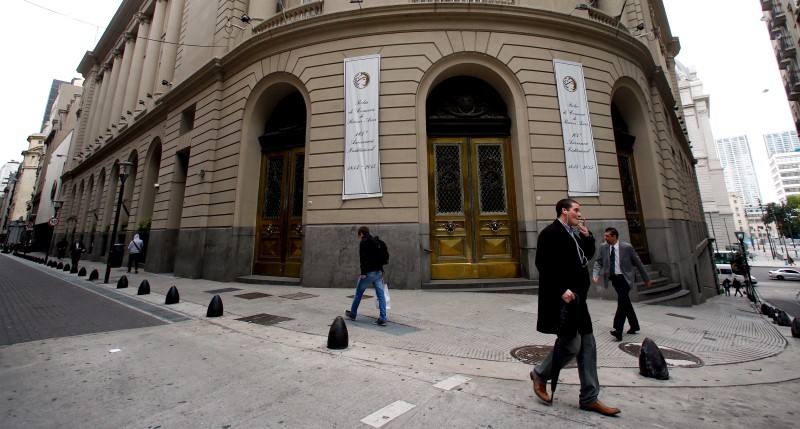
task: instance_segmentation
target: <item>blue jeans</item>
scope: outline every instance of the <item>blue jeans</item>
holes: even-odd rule
[[[383,275],[382,271],[374,271],[366,274],[366,278],[359,280],[350,310],[352,317],[356,318],[358,308],[360,304],[363,294],[369,285],[374,285],[379,304],[379,309],[380,313],[379,320],[383,322],[387,322],[386,313],[386,303],[383,288]]]

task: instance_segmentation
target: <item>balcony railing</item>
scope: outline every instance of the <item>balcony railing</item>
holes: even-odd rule
[[[761,3],[762,11],[766,11],[770,10],[773,6],[773,1],[771,0],[761,0]]]
[[[258,34],[268,30],[323,14],[324,10],[324,0],[319,0],[306,3],[284,11],[271,18],[266,20],[253,28],[254,33]]]
[[[778,26],[785,26],[786,18],[785,11],[780,8],[780,5],[776,5],[770,9],[771,19],[774,24]]]
[[[796,48],[794,43],[789,36],[784,35],[784,36],[780,38],[780,45],[783,56],[789,57],[794,56],[796,52]]]

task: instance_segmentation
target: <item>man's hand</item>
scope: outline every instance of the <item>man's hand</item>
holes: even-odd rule
[[[585,224],[585,220],[583,220],[577,225],[580,234],[585,237],[589,237],[590,235],[589,231],[586,227]]]
[[[647,281],[643,283],[645,284],[644,285],[648,287],[650,287],[652,285],[652,281]]]
[[[592,277],[594,278],[592,279],[594,283],[597,283],[595,284],[599,283],[599,279],[600,281],[599,277],[595,276],[596,277]]]
[[[366,277],[367,276],[362,274],[360,277],[360,279],[365,279]]]
[[[568,289],[562,296],[562,299],[567,303],[568,303],[575,299],[575,295],[572,291]]]

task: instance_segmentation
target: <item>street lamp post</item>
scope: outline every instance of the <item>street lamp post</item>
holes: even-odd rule
[[[50,248],[52,244],[53,236],[55,234],[55,230],[56,224],[49,223],[52,228],[52,231],[50,235],[46,249],[45,260],[45,265],[47,264],[49,256]],[[59,200],[53,200],[52,202],[54,209],[54,214],[53,219],[57,219],[58,213],[60,209],[63,205],[63,201]]]
[[[104,278],[104,283],[109,283],[110,274],[114,245],[115,244],[119,222],[121,207],[125,184],[127,177],[127,167],[134,165],[130,162],[119,162],[118,165],[119,170],[120,186],[116,209],[115,218],[112,231],[111,242],[111,246],[109,247],[107,265]]]
[[[755,302],[756,301],[752,283],[752,279],[746,252],[744,245],[744,237],[745,235],[743,231],[735,231],[735,235],[740,244],[742,252],[743,257],[746,280],[745,284],[748,296],[751,302]]]

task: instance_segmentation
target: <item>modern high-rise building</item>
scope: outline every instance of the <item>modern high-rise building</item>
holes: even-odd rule
[[[682,109],[684,114],[680,121],[684,121],[691,144],[692,152],[696,160],[694,168],[697,175],[704,215],[709,235],[715,239],[718,246],[727,243],[736,241],[734,234],[736,230],[746,230],[741,226],[736,229],[734,216],[725,182],[725,174],[716,150],[710,123],[710,96],[704,93],[702,82],[697,76],[697,72],[693,66],[688,67],[676,61],[676,69]]]
[[[761,198],[747,135],[738,136],[716,139],[716,147],[717,153],[725,173],[725,181],[728,191],[735,192],[741,196],[743,201],[746,206],[756,207],[758,204],[757,200]]]
[[[767,151],[768,157],[772,157],[773,155],[782,153],[793,152],[800,149],[800,142],[796,131],[784,131],[782,132],[768,133],[763,135],[764,141]]]
[[[788,195],[800,195],[800,152],[788,152],[774,155],[770,157],[770,174],[778,196],[779,200],[785,202]]]

